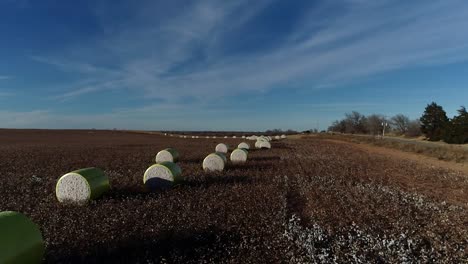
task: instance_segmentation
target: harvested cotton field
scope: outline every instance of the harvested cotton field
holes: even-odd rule
[[[236,147],[243,139],[202,137],[196,140],[153,134],[143,134],[114,131],[84,131],[0,130],[0,211],[15,211],[25,215],[40,228],[45,247],[45,263],[312,263],[412,263],[416,262],[463,263],[468,258],[468,174],[444,168],[369,152],[348,143],[339,143],[316,138],[288,139],[271,142],[271,149],[254,149],[248,152],[248,161],[239,165],[228,161],[223,171],[205,172],[202,166],[203,159],[221,142]],[[90,167],[100,168],[108,178],[110,190],[80,206],[58,202],[55,191],[58,179],[67,173]],[[150,191],[142,181],[146,170],[154,164],[157,152],[170,147],[175,149],[181,154],[177,164],[181,169],[181,175],[175,169],[166,175],[163,170],[154,170],[155,175],[161,175],[177,183],[163,191]]]

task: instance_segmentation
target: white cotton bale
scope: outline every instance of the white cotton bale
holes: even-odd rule
[[[235,136],[231,137],[235,139],[237,137]]]
[[[108,191],[110,187],[108,178],[103,171],[97,168],[85,168],[68,173],[62,176],[58,181],[56,185],[56,196],[59,202],[67,202],[81,204],[99,197],[104,193]]]
[[[251,138],[251,140],[257,140],[257,136],[255,135],[253,135],[249,138]]]
[[[216,145],[215,150],[217,152],[223,153],[227,153],[229,149],[229,146],[228,145],[223,143],[220,143]]]
[[[179,183],[183,180],[181,176],[182,172],[181,168],[176,164],[172,162],[163,162],[161,163],[155,164],[149,167],[144,173],[143,182],[148,189],[152,191],[161,190],[170,188],[174,185]]]
[[[280,140],[281,137],[278,135],[276,136],[275,137],[276,140]]]
[[[248,153],[247,150],[238,148],[238,149],[233,150],[233,151],[230,156],[231,162],[236,163],[245,163],[247,160]]]
[[[206,135],[206,139],[209,139],[211,137],[207,136]]]
[[[286,135],[282,134],[284,135],[281,135],[281,139],[286,139]]]
[[[264,142],[268,141],[265,137],[259,137],[258,136],[257,141],[266,141]]]
[[[259,145],[259,148],[264,149],[271,149],[271,145],[270,142],[265,141],[261,141]]]
[[[229,138],[226,136],[224,136],[224,138]]]
[[[245,139],[247,137],[244,135],[240,138]]]
[[[214,139],[217,137],[215,136],[211,137]]]
[[[41,232],[38,226],[27,217],[21,213],[10,211],[0,212],[0,263],[42,263],[45,250],[45,246]]]
[[[260,146],[261,141],[256,141],[255,144],[255,148],[258,148],[259,150]]]
[[[202,165],[204,170],[207,171],[220,171],[224,170],[225,165],[227,162],[227,160],[224,154],[217,152],[215,153],[209,154],[203,161]]]
[[[169,162],[178,162],[179,158],[179,154],[178,151],[172,148],[168,148],[158,152],[155,159],[156,163]]]
[[[244,149],[248,150],[250,149],[250,145],[249,144],[245,142],[241,142],[238,146],[238,149]]]

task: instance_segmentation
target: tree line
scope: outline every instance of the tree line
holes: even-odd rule
[[[460,144],[468,143],[468,114],[466,109],[463,105],[458,111],[458,114],[452,118],[448,118],[446,113],[440,105],[433,102],[427,105],[423,114],[420,119],[412,120],[404,114],[398,114],[390,118],[387,118],[380,114],[374,114],[366,116],[356,111],[350,113],[346,113],[344,118],[333,122],[327,131],[354,134],[360,134],[381,135],[385,129],[386,132],[409,137],[416,137],[424,134],[427,139],[431,141],[438,141],[442,140],[447,143]]]

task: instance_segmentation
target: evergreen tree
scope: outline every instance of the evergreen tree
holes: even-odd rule
[[[443,134],[448,122],[448,119],[445,112],[442,107],[438,105],[434,102],[433,102],[427,106],[423,115],[420,119],[421,123],[421,130],[426,136],[430,141],[438,141],[442,139]]]
[[[448,143],[461,144],[468,143],[468,113],[465,107],[463,105],[458,111],[458,115],[451,119],[446,128],[444,132],[444,141]]]

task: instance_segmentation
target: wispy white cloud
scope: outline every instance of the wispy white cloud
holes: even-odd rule
[[[13,76],[0,75],[0,80],[2,80],[11,79],[12,77]]]
[[[5,97],[9,97],[15,95],[13,93],[9,92],[1,92],[0,90],[0,98]]]
[[[112,18],[100,13],[103,30],[109,32],[95,42],[82,44],[50,56],[35,56],[34,60],[54,65],[64,71],[76,71],[86,76],[85,85],[77,85],[59,95],[58,98],[66,99],[103,90],[126,89],[141,93],[147,97],[157,97],[174,102],[182,96],[190,96],[204,101],[234,94],[263,91],[293,82],[302,81],[311,82],[310,87],[329,87],[388,71],[420,66],[444,64],[468,60],[468,4],[461,0],[397,3],[393,1],[355,1],[345,0],[332,4],[327,1],[311,9],[289,33],[285,40],[272,48],[242,55],[222,53],[230,33],[244,27],[256,27],[249,22],[270,5],[270,1],[260,1],[252,9],[251,1],[225,2],[205,0],[196,2],[172,16],[155,16],[153,12],[162,12],[152,1],[146,2],[141,8],[133,10],[135,19],[118,28],[113,25]],[[338,7],[338,11],[330,12]]]

